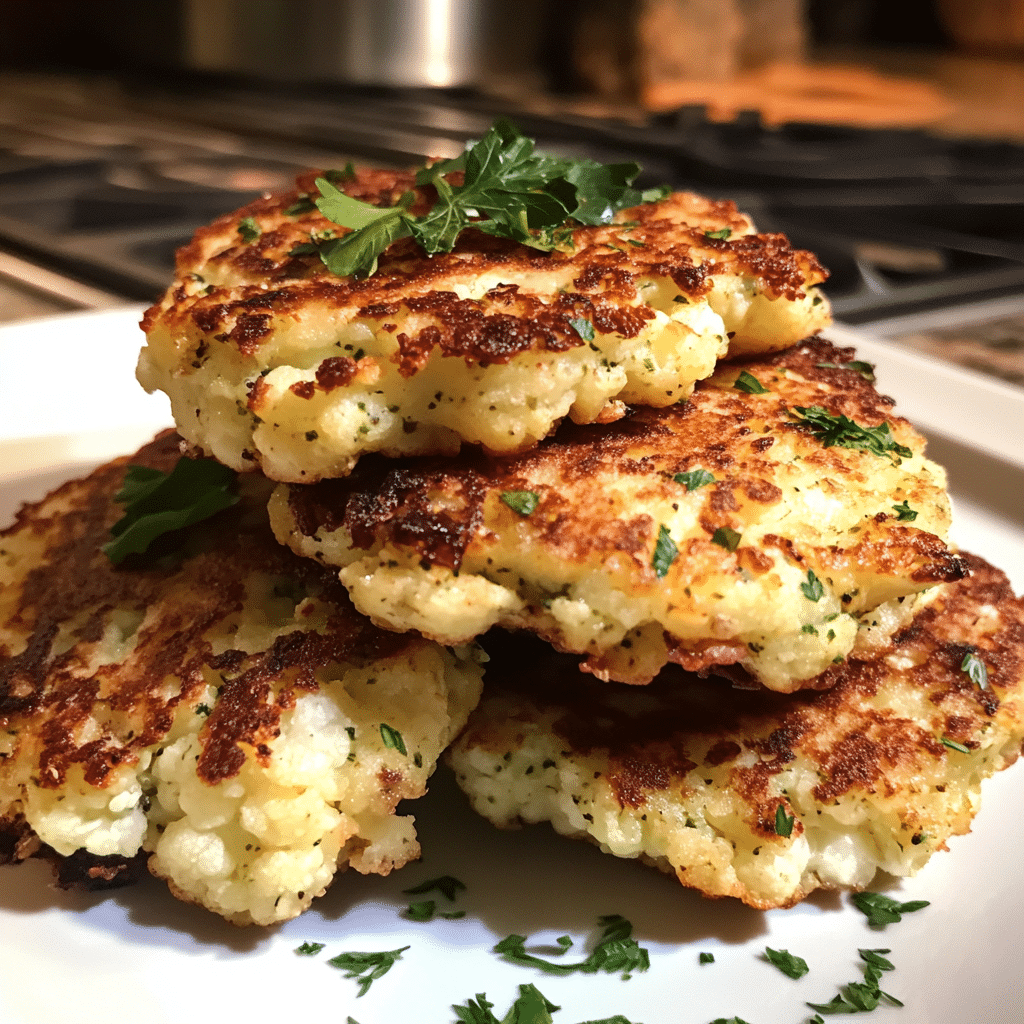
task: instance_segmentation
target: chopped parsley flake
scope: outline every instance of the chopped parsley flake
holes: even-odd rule
[[[211,710],[210,706],[205,703],[201,703],[197,705],[195,710],[197,714],[205,716],[209,716],[211,714]]]
[[[312,212],[316,207],[312,199],[307,195],[302,195],[294,203],[284,210],[284,215],[292,217],[301,215],[305,213]]]
[[[530,491],[505,491],[500,496],[500,500],[514,511],[523,516],[530,516],[537,508],[540,499],[537,493]]]
[[[915,912],[929,905],[929,901],[919,901],[899,902],[883,894],[872,892],[861,892],[853,895],[852,900],[855,906],[867,916],[869,924],[882,926],[900,921],[904,913]]]
[[[860,374],[864,379],[870,383],[874,383],[876,379],[874,372],[875,368],[873,364],[862,361],[851,361],[841,364],[837,364],[829,362],[825,362],[816,364],[817,368],[840,368],[852,370]],[[820,303],[820,297],[816,297],[814,303],[815,305]]]
[[[456,1005],[452,1007],[459,1021],[465,1024],[552,1024],[551,1012],[559,1011],[560,1007],[552,1003],[532,984],[519,985],[520,995],[514,1002],[506,1015],[500,1020],[491,1012],[494,1004],[487,1000],[485,993],[478,993],[475,1000],[470,998],[464,1006]],[[603,1024],[620,1024],[614,1018]],[[602,1024],[602,1022],[591,1022],[591,1024]]]
[[[699,963],[704,964],[709,964],[715,962],[715,958],[713,954],[709,952],[701,952],[699,955]]]
[[[919,513],[909,507],[909,502],[906,500],[900,504],[891,506],[898,514],[898,521],[915,521]]]
[[[964,656],[959,669],[968,675],[973,683],[983,690],[989,689],[988,673],[985,664],[974,651],[970,651]]]
[[[824,588],[821,582],[811,570],[807,570],[807,581],[801,584],[800,588],[806,598],[811,601],[818,602],[824,595]]]
[[[598,919],[603,929],[601,937],[591,954],[585,959],[574,964],[553,963],[528,953],[525,948],[526,937],[517,935],[510,935],[495,945],[494,950],[507,962],[520,966],[536,967],[548,974],[565,975],[576,973],[590,974],[599,972],[620,973],[624,981],[634,972],[643,972],[649,969],[649,954],[632,937],[632,924],[620,915],[605,915]],[[557,940],[565,952],[573,944],[567,936]]]
[[[941,736],[940,739],[941,743],[947,747],[962,753],[970,753],[970,748],[967,746],[945,736]]]
[[[407,946],[390,951],[372,952],[352,952],[340,954],[327,961],[329,965],[346,972],[345,978],[356,979],[360,982],[358,996],[363,997],[374,981],[384,976],[401,957],[402,953],[411,947]]]
[[[387,724],[381,722],[380,729],[380,734],[385,747],[389,749],[395,749],[404,756],[407,756],[407,749],[403,738],[400,732]]]
[[[713,239],[724,240],[729,238],[732,232],[730,227],[724,227],[720,229],[712,231],[705,231],[704,233],[706,238]]]
[[[293,951],[300,956],[312,956],[317,954],[325,948],[324,943],[312,942],[304,942]]]
[[[809,967],[804,959],[785,950],[776,950],[766,947],[764,955],[768,962],[792,979],[798,979],[809,973]]]
[[[244,242],[251,243],[260,237],[262,232],[258,224],[254,218],[250,216],[242,219],[237,226],[237,231]]]
[[[749,394],[766,394],[770,393],[770,389],[764,387],[756,377],[744,369],[740,373],[733,384],[733,388]]]
[[[863,972],[864,982],[851,982],[842,987],[842,991],[826,1004],[806,1003],[809,1007],[823,1014],[870,1012],[876,1009],[883,1001],[894,1006],[903,1006],[902,1002],[895,997],[881,990],[879,984],[883,972],[894,970],[894,965],[882,955],[891,952],[887,949],[880,950],[858,950],[864,963]],[[821,1018],[817,1018],[811,1024],[816,1024]]]
[[[663,578],[678,555],[678,547],[671,538],[669,531],[666,526],[660,525],[659,532],[652,558],[652,565],[658,578]]]
[[[790,838],[792,834],[793,828],[795,821],[795,815],[787,815],[784,804],[780,803],[777,807],[776,812],[774,826],[777,835],[784,838]]]
[[[441,892],[450,902],[456,900],[457,894],[466,890],[465,884],[456,878],[447,875],[425,881],[416,886],[402,891],[408,895],[422,895],[435,891]]]
[[[572,318],[569,322],[572,327],[582,340],[589,341],[594,341],[595,335],[595,330],[592,322],[584,318]]]
[[[805,426],[826,447],[838,446],[856,450],[863,450],[880,457],[890,456],[896,464],[903,458],[910,458],[914,455],[911,449],[896,442],[888,422],[869,428],[863,427],[844,415],[833,415],[820,406],[794,407],[789,411],[798,421],[801,426]]]
[[[727,527],[719,527],[714,533],[711,538],[712,542],[732,552],[735,552],[740,542],[742,535],[738,532]]]
[[[430,921],[434,916],[436,909],[436,901],[432,900],[424,900],[426,901],[413,902],[408,905],[405,912],[406,916],[411,920],[418,922],[423,922]]]
[[[699,468],[673,475],[673,481],[686,487],[687,491],[694,491],[715,481],[715,477],[705,469]]]

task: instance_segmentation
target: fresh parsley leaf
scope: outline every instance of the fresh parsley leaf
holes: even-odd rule
[[[734,382],[733,388],[749,394],[766,394],[770,393],[770,389],[764,387],[756,377],[747,371],[743,369]]]
[[[842,368],[852,370],[858,373],[871,384],[877,380],[874,372],[875,368],[873,364],[862,361],[852,361],[841,364],[837,364],[829,362],[825,362],[816,364],[817,368]],[[816,299],[815,304],[819,304],[821,299]]]
[[[380,734],[385,747],[389,749],[395,749],[404,756],[407,755],[407,749],[403,738],[400,732],[389,725],[381,722],[380,729]]]
[[[747,1022],[738,1017],[734,1016],[729,1018],[717,1018],[710,1024],[747,1024]]]
[[[462,231],[468,227],[544,250],[571,247],[571,222],[592,225],[609,223],[620,209],[664,198],[669,189],[635,190],[631,183],[640,171],[637,164],[602,165],[592,160],[567,160],[535,152],[533,143],[508,121],[498,120],[481,139],[469,144],[461,156],[422,168],[415,177],[418,185],[434,185],[438,198],[427,213],[415,216],[408,213],[409,200],[394,208],[379,208],[353,200],[343,203],[327,177],[316,181],[322,197],[315,203],[329,220],[352,229],[352,233],[321,248],[321,255],[330,270],[339,274],[373,274],[380,254],[396,239],[412,236],[427,254],[451,251]],[[462,184],[452,186],[444,176],[458,170],[463,172]]]
[[[552,1024],[551,1013],[558,1011],[560,1007],[552,1003],[532,984],[519,985],[520,995],[514,1002],[505,1016],[500,1020],[491,1012],[494,1004],[488,1001],[484,993],[477,994],[476,1000],[470,999],[465,1006],[452,1006],[460,1022],[464,1024]]]
[[[237,226],[237,231],[244,242],[251,243],[258,239],[262,233],[258,224],[254,218],[250,216],[242,219]]]
[[[783,804],[781,803],[777,806],[774,826],[776,834],[782,837],[787,838],[791,837],[796,815],[788,815]]]
[[[859,949],[858,953],[868,966],[882,972],[895,970],[895,966],[883,955],[892,952],[888,949]]]
[[[688,492],[694,491],[715,481],[715,477],[709,472],[701,468],[697,468],[692,470],[673,475],[673,481],[686,487]]]
[[[500,496],[500,500],[514,511],[525,517],[530,516],[536,509],[540,499],[537,493],[530,491],[505,491]]]
[[[903,914],[917,911],[929,905],[929,901],[918,901],[900,902],[880,893],[870,892],[860,892],[853,895],[852,900],[855,906],[867,916],[869,924],[882,926],[900,921]]]
[[[422,895],[434,891],[439,891],[451,902],[456,899],[457,894],[466,890],[465,884],[453,877],[447,875],[425,881],[414,887],[402,891],[407,895]]]
[[[114,497],[114,501],[125,506],[124,516],[111,527],[112,540],[103,546],[103,550],[113,564],[120,564],[129,554],[145,552],[153,541],[164,534],[196,524],[235,504],[239,499],[234,490],[236,477],[233,471],[210,459],[181,458],[170,473],[139,466],[129,466],[121,488]]]
[[[809,973],[809,967],[804,959],[785,950],[776,950],[766,947],[765,958],[780,971],[792,979],[798,979]]]
[[[292,204],[283,211],[286,216],[298,216],[310,212],[316,208],[313,200],[307,195],[302,195]]]
[[[325,948],[324,943],[312,942],[304,942],[293,951],[298,955],[307,956],[315,955]]]
[[[794,407],[788,411],[819,440],[824,447],[838,446],[856,450],[864,450],[880,457],[890,456],[898,464],[900,458],[910,458],[914,455],[911,449],[896,442],[888,422],[869,428],[863,427],[844,415],[833,415],[820,406]]]
[[[727,527],[719,527],[714,533],[711,538],[712,542],[732,552],[736,551],[741,539],[742,535],[738,532]]]
[[[731,229],[728,227],[724,227],[720,229],[712,231],[704,231],[705,238],[723,240],[728,239],[731,235]]]
[[[410,903],[406,909],[405,914],[410,920],[418,922],[426,922],[431,920],[434,916],[436,908],[436,902],[432,900],[423,901]]]
[[[968,675],[973,683],[983,690],[988,689],[989,685],[987,668],[976,652],[970,651],[964,656],[959,669]]]
[[[699,955],[699,963],[704,964],[715,963],[715,958],[713,954],[709,952],[701,952]]]
[[[665,526],[661,524],[652,557],[652,565],[658,578],[664,578],[678,554],[678,547],[671,538],[669,531]]]
[[[824,595],[824,588],[821,582],[811,570],[807,571],[807,581],[801,584],[800,588],[807,599],[814,602],[818,602]]]
[[[635,1024],[623,1015],[617,1014],[615,1016],[598,1020],[586,1021],[580,1023],[582,1024]]]
[[[967,746],[946,736],[942,736],[940,739],[941,743],[947,747],[962,753],[970,753],[970,748]]]
[[[592,953],[585,959],[574,964],[553,963],[528,953],[525,948],[526,937],[517,935],[510,935],[495,945],[494,950],[507,962],[520,966],[533,966],[548,974],[565,975],[576,973],[590,974],[599,972],[612,973],[621,973],[623,980],[628,979],[634,971],[643,972],[650,968],[649,955],[632,937],[632,924],[619,915],[606,915],[598,919],[604,930]]]
[[[903,503],[891,506],[898,514],[898,521],[915,521],[919,513],[909,507],[909,502],[905,500]]]
[[[353,180],[356,176],[356,171],[353,163],[349,160],[343,169],[329,169],[325,170],[323,177],[332,184]]]
[[[362,997],[369,989],[373,982],[387,974],[397,961],[401,958],[401,954],[411,947],[407,946],[390,951],[372,952],[350,952],[340,954],[326,961],[329,965],[346,972],[345,978],[356,979],[360,982],[358,996]]]
[[[595,336],[595,330],[592,322],[582,317],[570,319],[569,323],[580,337],[582,339],[589,342],[594,340]]]

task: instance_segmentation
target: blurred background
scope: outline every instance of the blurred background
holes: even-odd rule
[[[779,231],[818,254],[832,272],[829,288],[837,318],[1024,387],[1024,0],[349,0],[10,0],[0,6],[0,323],[155,298],[172,278],[174,253],[197,226],[269,189],[286,188],[300,168],[357,162],[402,166],[456,154],[498,116],[509,116],[550,152],[643,163],[643,185],[664,183],[738,201],[763,231]]]

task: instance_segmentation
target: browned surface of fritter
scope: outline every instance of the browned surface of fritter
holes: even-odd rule
[[[318,196],[312,171],[299,179],[295,191],[263,198],[199,230],[191,243],[178,251],[176,283],[163,302],[148,311],[142,325],[147,334],[159,321],[176,336],[199,332],[237,346],[244,356],[254,356],[271,333],[273,317],[287,317],[313,304],[384,322],[401,305],[432,317],[431,325],[414,335],[397,334],[402,374],[414,375],[437,345],[445,354],[483,363],[503,363],[528,350],[559,352],[586,344],[569,321],[582,316],[600,331],[635,337],[652,314],[645,308],[629,307],[638,300],[637,279],[650,275],[669,277],[685,297],[696,298],[706,294],[715,274],[748,273],[769,298],[797,299],[827,275],[812,253],[793,249],[782,234],[752,234],[750,222],[731,202],[713,202],[689,193],[675,193],[665,200],[627,210],[616,224],[575,228],[573,251],[545,252],[469,229],[461,234],[452,253],[428,256],[409,238],[393,243],[380,258],[378,271],[368,278],[341,278],[330,273],[316,254],[291,256],[290,251],[325,232],[347,233],[321,215],[308,198]],[[432,187],[417,188],[410,173],[363,169],[335,184],[349,195],[376,205],[394,205],[407,189],[417,193],[411,213],[424,213],[436,198]],[[511,285],[496,286],[482,300],[458,298],[450,283],[492,272],[570,275],[574,287],[550,304]],[[238,234],[238,224],[246,217],[258,218],[262,233],[249,244]],[[709,238],[705,232],[728,227],[732,235],[728,239]]]
[[[770,781],[797,758],[805,758],[821,777],[812,795],[823,806],[857,791],[889,797],[903,789],[913,792],[923,767],[951,755],[942,737],[975,751],[989,724],[998,718],[1013,733],[1024,737],[1024,601],[1015,598],[1004,574],[976,556],[965,555],[969,576],[944,588],[940,597],[894,638],[891,651],[871,661],[851,660],[829,669],[831,689],[790,695],[731,688],[725,681],[692,677],[679,686],[680,668],[670,667],[641,692],[603,685],[578,672],[575,660],[522,635],[492,634],[483,641],[490,655],[483,700],[457,744],[503,754],[516,730],[515,716],[496,725],[487,719],[487,701],[508,693],[525,702],[520,711],[524,723],[555,709],[554,730],[567,758],[599,751],[608,756],[607,782],[622,808],[638,808],[658,793],[670,789],[687,799],[686,775],[705,766],[729,769],[723,785],[738,795],[750,811],[749,827],[767,840],[776,840],[777,793],[770,792]],[[981,689],[960,666],[968,653],[975,653],[988,669],[988,686]],[[930,721],[921,721],[900,712],[905,698],[912,696],[929,708]]]
[[[680,555],[696,577],[720,562],[723,550],[710,539],[720,527],[742,531],[760,505],[775,505],[783,498],[776,484],[775,437],[802,435],[804,463],[826,477],[842,480],[857,472],[849,449],[820,446],[788,408],[821,405],[834,415],[845,415],[868,428],[888,421],[898,442],[920,451],[923,441],[905,420],[892,415],[893,400],[878,393],[858,372],[840,367],[854,352],[817,339],[780,354],[722,368],[727,373],[744,368],[767,381],[772,370],[794,370],[803,380],[786,382],[784,393],[753,395],[702,381],[689,401],[666,409],[636,408],[616,423],[581,427],[567,423],[534,450],[503,461],[465,452],[458,460],[363,458],[350,477],[289,488],[289,503],[298,531],[307,536],[344,527],[360,549],[385,542],[412,549],[423,562],[458,571],[469,546],[483,539],[484,503],[502,492],[528,490],[537,493],[540,502],[528,519],[537,544],[570,562],[615,556],[631,558],[646,584],[657,581],[650,555],[660,525],[646,512],[625,515],[592,484],[598,470],[642,479],[644,496],[671,498],[680,491],[672,476],[700,467],[713,473],[717,481],[699,493],[707,496],[700,522],[707,538],[694,538]],[[929,583],[960,578],[963,564],[938,537],[909,525],[899,525],[887,506],[856,544],[856,557],[889,574],[908,572],[916,582]],[[737,554],[749,570],[764,572],[774,563],[755,548],[741,548]],[[850,555],[832,547],[814,551],[819,565]],[[770,539],[798,563],[804,558],[785,538]]]
[[[353,611],[335,575],[277,545],[266,523],[264,488],[244,497],[239,505],[179,535],[171,545],[115,567],[100,549],[123,510],[113,502],[129,462],[169,471],[179,456],[179,438],[169,431],[135,455],[103,466],[86,479],[67,483],[39,504],[22,509],[12,527],[0,534],[0,550],[13,535],[34,535],[40,542],[39,562],[23,579],[4,580],[9,617],[3,627],[9,639],[26,637],[24,651],[0,643],[0,729],[17,732],[17,745],[5,763],[30,761],[42,788],[60,789],[73,765],[80,767],[89,786],[103,787],[108,772],[164,738],[179,706],[194,699],[205,688],[204,668],[220,674],[224,689],[204,727],[198,776],[212,784],[236,774],[245,760],[241,745],[252,746],[265,764],[281,713],[303,692],[317,690],[316,671],[320,666],[396,653],[415,641],[376,629]],[[231,650],[215,656],[206,635],[242,611],[246,579],[254,574],[280,575],[333,603],[335,610],[328,634],[297,630],[279,637],[270,650],[255,653]],[[112,608],[146,614],[135,649],[121,661],[92,668],[88,665]],[[71,627],[75,642],[61,654],[53,650],[54,637]],[[79,740],[90,719],[102,723],[101,735]]]

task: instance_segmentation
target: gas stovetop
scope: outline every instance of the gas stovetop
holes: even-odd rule
[[[992,296],[1024,293],[1024,146],[937,138],[920,131],[864,130],[793,124],[768,130],[753,112],[730,123],[712,123],[700,107],[645,119],[600,118],[522,110],[480,96],[440,92],[329,89],[315,93],[209,83],[161,84],[49,79],[5,82],[0,97],[0,247],[128,298],[151,300],[165,287],[172,273],[174,252],[199,225],[269,189],[287,186],[299,169],[353,160],[402,166],[456,154],[498,116],[510,116],[546,150],[607,161],[637,160],[643,164],[642,186],[664,183],[738,201],[762,231],[784,231],[795,245],[815,251],[832,273],[828,288],[837,317],[849,323],[865,323]]]

